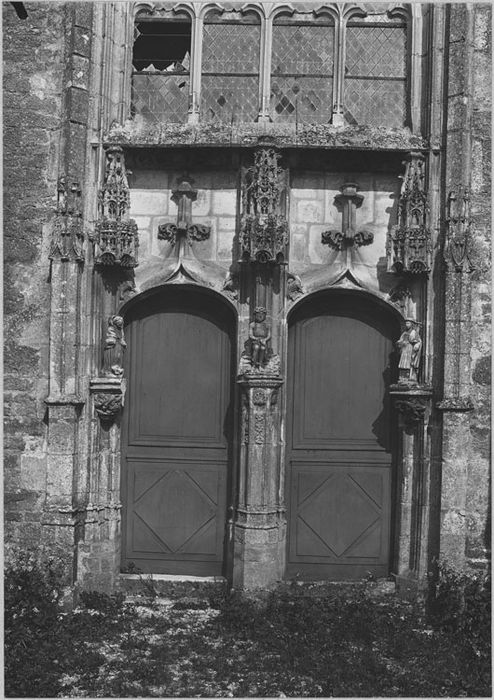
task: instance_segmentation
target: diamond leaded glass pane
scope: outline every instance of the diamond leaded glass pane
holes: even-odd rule
[[[259,97],[260,24],[252,24],[210,23],[204,25],[201,101],[201,120],[225,122],[254,121],[258,115]]]
[[[334,47],[334,26],[275,25],[273,29],[271,92],[271,116],[274,121],[291,122],[326,123],[330,121],[332,106],[332,82]]]
[[[345,117],[349,124],[391,127],[403,126],[406,112],[406,84],[404,80],[365,79],[345,77],[344,94]]]
[[[317,74],[332,75],[334,47],[334,28],[330,26],[279,25],[275,24],[273,28],[272,63],[272,74],[276,75],[299,74]]]
[[[222,23],[218,24],[204,24],[202,71],[206,73],[229,74],[233,73],[246,74],[258,74],[259,70],[260,35],[260,25],[246,25]]]
[[[132,80],[131,106],[133,115],[137,114],[151,122],[159,122],[163,121],[174,122],[185,122],[188,111],[189,91],[189,73],[178,75],[168,75],[164,73],[155,74],[135,73]]]
[[[355,77],[369,76],[376,77],[404,77],[406,70],[405,58],[406,46],[406,32],[404,27],[374,26],[348,26],[346,36],[346,74]]]
[[[406,28],[402,26],[348,26],[346,37],[346,58],[344,88],[344,103],[347,121],[351,124],[393,127],[403,126],[406,115]]]
[[[201,117],[202,121],[239,122],[254,121],[258,114],[258,76],[205,75],[202,79],[201,106]]]

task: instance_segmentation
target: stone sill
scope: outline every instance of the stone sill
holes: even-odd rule
[[[127,581],[139,581],[143,578],[151,578],[153,582],[167,582],[216,583],[225,583],[227,578],[220,576],[214,576],[206,577],[196,576],[174,575],[147,573],[143,573],[141,574],[120,574],[120,579]]]
[[[198,147],[243,147],[272,146],[278,148],[302,148],[401,151],[426,150],[428,146],[427,141],[420,136],[412,134],[408,128],[395,128],[355,126],[338,127],[324,124],[307,124],[301,125],[272,123],[208,124],[149,123],[138,117],[123,124],[114,124],[104,138],[104,144],[138,147],[156,146],[171,147],[191,146]]]

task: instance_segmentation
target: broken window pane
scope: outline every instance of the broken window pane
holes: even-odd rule
[[[139,115],[152,122],[166,121],[171,122],[184,122],[187,116],[189,101],[189,84],[191,37],[191,26],[189,22],[136,21],[134,36],[132,90],[132,116]]]
[[[258,115],[259,103],[259,74],[260,28],[259,18],[253,13],[240,14],[236,12],[226,13],[213,12],[208,15],[204,24],[201,97],[201,120],[224,122],[228,123],[254,121]]]
[[[312,19],[311,23],[280,18],[276,20],[273,29],[272,67],[271,72],[271,116],[273,121],[292,122],[325,123],[330,122],[332,111],[332,94],[334,47],[334,27],[328,18],[316,21]]]

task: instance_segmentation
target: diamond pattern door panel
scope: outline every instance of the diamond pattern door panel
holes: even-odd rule
[[[389,573],[391,505],[391,484],[393,456],[386,385],[391,381],[393,338],[397,331],[394,320],[389,319],[370,302],[342,294],[328,294],[314,301],[302,304],[292,318],[289,334],[287,465],[288,547],[287,576],[311,579],[347,580],[362,578],[370,571],[378,577]]]
[[[124,465],[122,492],[124,510],[123,565],[133,564],[144,572],[199,575],[221,575],[224,545],[227,479],[231,448],[232,401],[230,375],[232,364],[231,322],[227,312],[214,300],[191,290],[172,289],[146,302],[145,309],[132,314],[126,331],[129,363],[127,373],[129,385],[125,405],[123,440]]]

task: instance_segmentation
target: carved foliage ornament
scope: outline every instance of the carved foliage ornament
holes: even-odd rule
[[[428,211],[427,196],[425,190],[425,171],[424,162],[421,156],[414,156],[407,162],[398,208],[398,224],[388,234],[387,245],[388,271],[417,274],[430,272],[432,251],[431,234],[427,224]]]
[[[102,422],[110,422],[114,420],[121,411],[123,403],[121,394],[111,393],[98,393],[94,395],[94,401],[95,409]]]
[[[246,170],[245,175],[243,194],[243,214],[241,223],[240,238],[243,259],[247,261],[254,260],[261,263],[276,262],[283,262],[286,256],[286,247],[288,243],[288,222],[281,212],[280,206],[284,188],[285,172],[279,165],[280,154],[270,148],[261,148],[255,152],[254,165]]]
[[[125,166],[123,149],[118,146],[113,146],[106,151],[107,158],[104,184],[99,194],[99,218],[96,223],[94,239],[95,247],[95,263],[101,265],[115,265],[126,268],[136,267],[138,263],[138,231],[136,222],[128,217],[130,206],[130,193]]]
[[[399,413],[403,422],[406,427],[412,427],[419,424],[420,422],[424,421],[427,405],[424,400],[416,397],[412,397],[404,399],[399,399],[395,401],[395,407]]]
[[[74,260],[80,262],[84,261],[83,242],[84,238],[82,215],[81,189],[78,182],[72,182],[68,188],[65,179],[62,175],[57,182],[57,203],[53,227],[52,241],[49,258],[54,260],[58,259],[64,261]]]
[[[338,251],[354,246],[358,247],[372,244],[374,237],[372,232],[356,230],[356,211],[365,197],[357,192],[358,186],[353,183],[345,183],[341,188],[341,194],[334,197],[342,210],[342,231],[329,230],[322,233],[321,236],[322,243],[328,245]]]
[[[458,191],[451,191],[448,196],[446,226],[446,244],[444,252],[445,261],[448,267],[452,267],[457,272],[471,272],[474,268],[470,257],[471,235],[470,194],[468,188],[459,188]]]
[[[189,243],[192,241],[202,241],[208,239],[212,228],[208,225],[192,223],[192,203],[196,201],[198,192],[193,186],[193,179],[185,175],[179,180],[178,187],[172,193],[172,199],[177,205],[178,210],[177,215],[177,224],[169,223],[163,224],[158,227],[158,239],[169,241],[172,245],[176,245],[179,240],[185,238]]]

